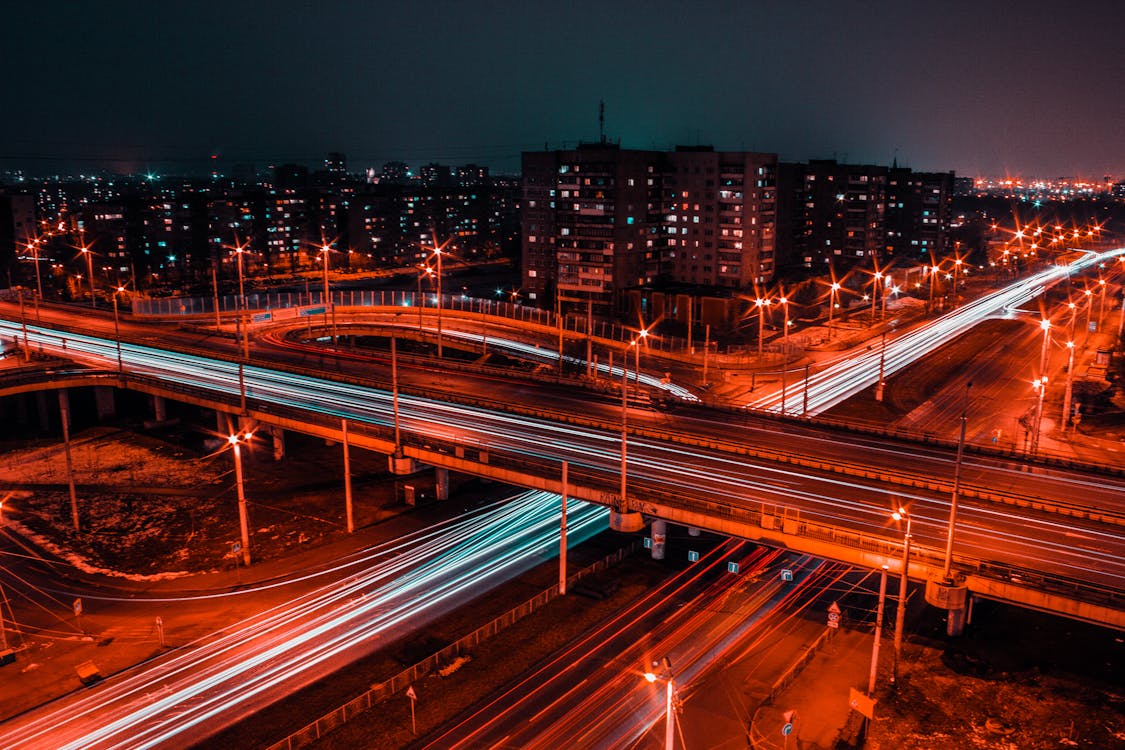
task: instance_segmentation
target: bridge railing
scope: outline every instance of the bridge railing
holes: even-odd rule
[[[437,293],[387,290],[331,290],[327,298],[322,290],[311,289],[306,292],[273,291],[247,293],[245,297],[247,310],[258,313],[278,310],[323,305],[329,300],[336,308],[410,308],[436,311],[439,305]],[[136,298],[133,302],[132,313],[139,317],[182,317],[214,315],[217,309],[220,314],[235,313],[240,309],[240,295],[224,295],[217,297]],[[462,294],[442,294],[440,307],[446,311],[460,311],[500,317],[514,321],[558,328],[558,316],[552,311],[497,299],[477,298]],[[635,329],[610,321],[595,319],[589,322],[584,315],[568,314],[563,316],[562,327],[573,334],[614,341],[624,345],[636,337]],[[666,353],[684,352],[688,350],[686,338],[662,335],[650,337],[646,342],[647,350]]]

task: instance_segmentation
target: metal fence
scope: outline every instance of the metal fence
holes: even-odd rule
[[[499,300],[477,298],[460,294],[441,296],[440,308],[445,311],[475,313],[553,328],[559,328],[559,317],[552,311]],[[241,309],[238,294],[213,297],[138,298],[133,301],[134,316],[159,317],[194,316],[234,313]],[[330,292],[331,304],[336,307],[404,308],[438,310],[438,294],[406,291],[335,290]],[[322,290],[310,290],[306,292],[274,292],[245,294],[245,310],[260,312],[325,304],[326,298]],[[609,321],[595,320],[589,321],[585,315],[567,314],[562,317],[562,329],[572,333],[627,344],[638,336],[636,329]],[[645,338],[645,350],[667,353],[686,352],[689,348],[685,338],[653,335]],[[701,350],[703,342],[694,342]]]

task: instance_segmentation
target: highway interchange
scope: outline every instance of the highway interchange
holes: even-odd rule
[[[804,519],[892,540],[902,534],[887,518],[890,509],[904,503],[912,508],[916,541],[922,548],[941,549],[948,515],[947,494],[907,487],[909,478],[947,479],[953,473],[949,448],[892,443],[878,437],[850,436],[847,443],[818,427],[684,406],[671,418],[643,410],[630,410],[629,487],[642,496],[701,497],[795,510]],[[403,431],[424,438],[478,446],[496,454],[518,455],[548,467],[568,460],[577,476],[609,486],[618,467],[620,437],[615,404],[552,388],[550,410],[541,408],[543,387],[523,384],[504,392],[504,398],[450,399],[407,392],[399,399]],[[1125,558],[1119,527],[972,499],[964,501],[958,526],[957,557],[1079,581],[1110,592],[1125,591]],[[243,372],[248,398],[349,419],[387,429],[394,421],[386,388],[337,382],[281,370],[290,353],[262,353]],[[1083,505],[1111,516],[1123,517],[1121,478],[970,454],[962,477],[966,488],[994,494],[1051,499],[1064,506],[1081,496]],[[122,345],[122,360],[128,372],[168,379],[232,396],[238,393],[238,366],[231,361],[139,344],[130,339]],[[117,746],[114,731],[145,732],[155,746],[197,722],[177,725],[175,715],[211,716],[193,707],[230,702],[229,684],[246,679],[219,661],[204,695],[192,689],[170,693],[160,719],[123,709],[121,716],[136,716],[137,725],[107,723],[104,738],[73,734],[77,746]],[[27,326],[31,345],[59,351],[66,338],[66,355],[103,368],[116,365],[116,344],[106,337],[52,328],[49,312],[44,323]],[[833,465],[863,465],[893,480],[874,480],[741,454],[763,448]],[[495,394],[496,382],[462,373],[457,386],[468,393]],[[245,702],[230,708],[232,718],[252,711],[257,704],[249,694]],[[13,339],[22,336],[19,323],[0,323],[0,335]],[[13,746],[41,739],[19,733],[0,736]],[[588,424],[576,425],[551,418],[558,413],[579,414]],[[407,387],[425,382],[433,373],[420,372],[404,377]],[[861,355],[855,365],[870,374],[870,355]],[[120,683],[123,706],[131,700],[127,683]],[[541,495],[537,512],[547,513],[549,501]],[[542,533],[551,535],[551,520],[544,518]],[[262,668],[264,686],[275,672]],[[825,387],[825,400],[842,391]],[[163,667],[175,671],[174,658]],[[245,624],[256,629],[264,620]]]

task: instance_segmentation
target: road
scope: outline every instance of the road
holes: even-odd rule
[[[425,747],[464,750],[472,748],[633,748],[651,728],[663,733],[666,681],[646,682],[642,673],[668,657],[678,699],[689,700],[693,686],[706,672],[814,600],[818,593],[842,577],[844,568],[793,555],[728,541],[597,629],[577,641],[462,719],[429,739]],[[689,728],[697,746],[720,739],[703,727]],[[724,573],[724,566],[731,560],[738,560],[742,569],[737,577]],[[779,569],[790,568],[795,575],[792,584],[779,581]]]
[[[807,397],[809,415],[816,415],[878,382],[881,370],[885,378],[915,362],[988,318],[1005,315],[1039,295],[1051,285],[1125,254],[1125,246],[1101,253],[1087,253],[1067,266],[1052,266],[967,303],[935,320],[899,336],[886,336],[886,343],[842,359],[810,376]],[[795,372],[792,387],[788,389],[784,412],[801,413],[804,408],[804,383]],[[749,404],[750,408],[777,412],[783,411],[780,391],[760,396]]]
[[[476,596],[557,549],[558,498],[545,493],[526,492],[492,506],[384,543],[341,565],[342,575],[299,596],[285,601],[83,691],[14,718],[0,727],[0,746],[7,748],[53,748],[64,749],[189,747],[305,685],[322,678]],[[576,544],[605,527],[605,509],[573,500],[568,509],[570,541]]]
[[[898,541],[902,532],[889,522],[889,509],[903,505],[911,507],[916,543],[932,550],[944,550],[950,499],[946,492],[914,488],[894,478],[919,477],[948,483],[954,471],[952,450],[849,436],[809,425],[784,426],[768,420],[685,407],[673,417],[633,409],[638,423],[642,415],[665,436],[633,436],[629,442],[628,483],[638,495],[709,501],[790,514],[799,519]],[[524,413],[513,413],[514,392],[500,402],[476,395],[477,406],[412,394],[400,397],[401,426],[408,434],[482,448],[500,455],[519,456],[551,473],[563,460],[570,461],[573,479],[613,488],[620,464],[619,406],[577,398],[545,407],[538,389],[523,385]],[[958,518],[956,556],[1078,581],[1116,592],[1125,591],[1125,543],[1117,526],[965,498]],[[1125,511],[1125,482],[1120,478],[1062,469],[1046,469],[999,458],[976,457],[968,461],[963,473],[964,487],[1092,507],[1119,514]],[[393,424],[392,396],[387,391],[254,365],[244,370],[249,398],[386,428]],[[122,352],[128,370],[232,395],[238,393],[238,366],[232,362],[127,343]],[[103,365],[117,362],[114,341],[67,332],[67,355]],[[790,457],[821,462],[827,469],[807,468],[785,460],[740,455],[736,449],[765,449]],[[31,326],[32,341],[48,347],[61,347],[60,333]],[[605,426],[579,426],[551,418],[552,413],[582,415],[605,421]],[[863,477],[831,471],[843,463],[875,469],[879,476]],[[12,335],[18,326],[0,323],[0,335]],[[488,380],[478,386],[485,394],[496,385]]]

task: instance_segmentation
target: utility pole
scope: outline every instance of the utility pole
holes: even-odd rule
[[[76,490],[73,477],[73,466],[70,442],[69,425],[69,404],[68,393],[66,389],[59,389],[58,396],[64,443],[65,466],[74,528],[76,533],[80,531],[79,515],[77,505]]]
[[[881,569],[880,587],[874,636],[867,693],[870,697],[874,696],[875,689],[881,636],[883,624],[887,582],[887,566],[883,565]]]
[[[562,461],[561,490],[560,548],[559,555],[559,594],[564,596],[567,592],[567,505],[568,483],[568,461]]]
[[[355,529],[353,507],[353,501],[352,484],[350,470],[349,441],[348,443],[348,423],[346,418],[342,418],[341,423],[344,479],[345,485],[345,497],[346,527],[348,533],[353,533]]]

